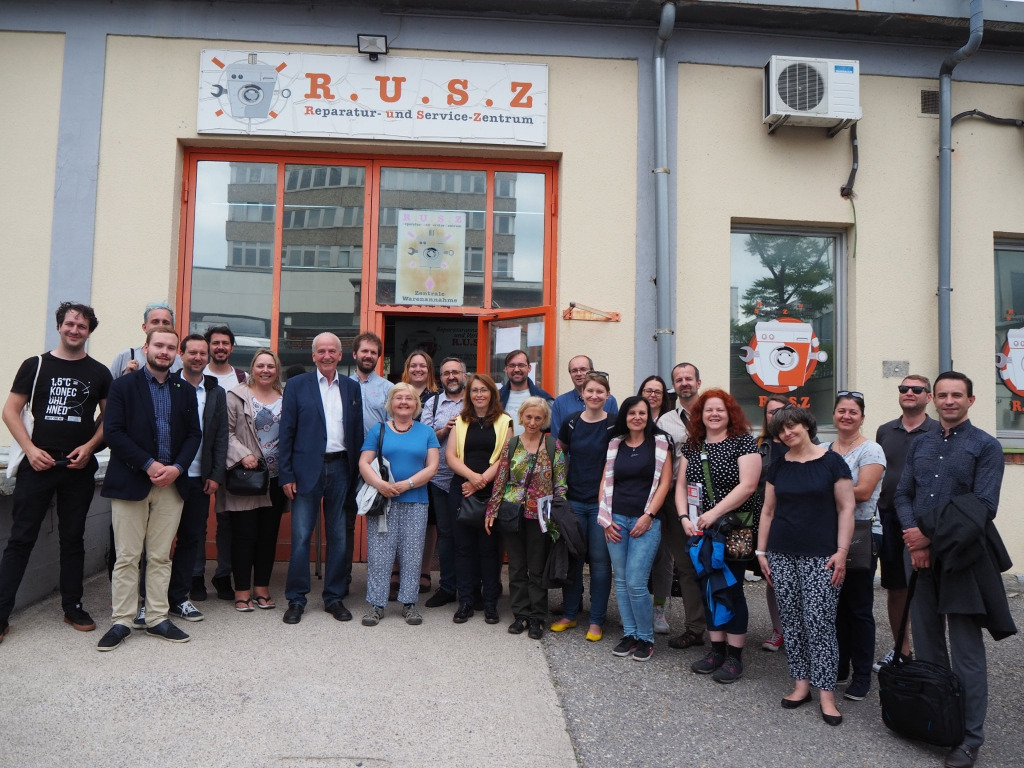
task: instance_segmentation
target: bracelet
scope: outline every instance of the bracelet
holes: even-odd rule
[[[767,552],[762,550],[755,550],[755,556],[767,556]]]
[[[837,547],[837,551],[840,550],[848,552],[850,550],[847,548],[841,547]]]
[[[411,479],[408,480],[411,489],[413,489],[416,487],[414,481]]]

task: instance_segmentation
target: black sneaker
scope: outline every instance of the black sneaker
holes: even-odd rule
[[[865,680],[854,678],[850,685],[846,689],[843,695],[847,700],[860,701],[865,699],[870,691],[870,679]]]
[[[457,598],[455,594],[439,588],[432,596],[425,601],[424,605],[428,608],[441,607],[456,601]]]
[[[501,620],[496,606],[486,606],[484,610],[485,622],[488,624],[497,624]]]
[[[216,591],[218,598],[225,600],[229,600],[233,601],[235,598],[234,590],[232,589],[230,576],[225,575],[220,577],[216,576],[212,578],[212,583]]]
[[[725,661],[725,655],[711,650],[705,657],[695,662],[691,665],[691,669],[694,673],[701,674],[711,674],[721,667]]]
[[[146,633],[151,636],[157,637],[175,643],[189,642],[190,636],[177,627],[170,620],[166,619],[156,625],[146,629]]]
[[[543,623],[537,619],[530,619],[528,622],[528,637],[532,639],[538,640],[542,638],[544,630]]]
[[[466,623],[474,614],[474,609],[472,603],[467,603],[460,606],[460,607],[453,616],[453,623]]]
[[[638,640],[630,636],[624,636],[620,641],[613,649],[613,655],[620,657],[625,657],[631,655],[637,648],[638,644]]]
[[[64,622],[70,625],[75,629],[79,631],[91,631],[95,629],[95,623],[89,614],[82,608],[82,604],[79,603],[69,609],[65,610],[64,615]]]
[[[639,662],[647,662],[653,655],[653,644],[643,640],[637,641],[635,650],[633,653],[633,660]]]
[[[125,639],[131,635],[131,629],[121,624],[114,624],[104,635],[99,642],[97,648],[100,652],[112,651],[124,643]]]
[[[712,673],[712,679],[716,682],[724,684],[731,684],[742,678],[743,668],[742,660],[731,656],[727,656],[721,666]]]
[[[508,632],[515,635],[522,634],[527,628],[528,624],[528,620],[517,616],[508,628]]]
[[[189,597],[192,602],[199,602],[207,600],[208,596],[207,588],[206,588],[204,576],[200,575],[194,577],[190,588]]]

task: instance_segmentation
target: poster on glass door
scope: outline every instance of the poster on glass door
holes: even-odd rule
[[[460,211],[400,210],[398,214],[395,304],[403,305],[460,306],[464,303],[464,270],[466,214]]]

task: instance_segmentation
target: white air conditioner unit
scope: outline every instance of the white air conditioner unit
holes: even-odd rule
[[[763,123],[769,124],[769,134],[782,125],[825,127],[833,135],[861,118],[862,114],[859,98],[859,62],[855,60],[822,59],[798,57],[772,56],[765,66],[763,114]]]

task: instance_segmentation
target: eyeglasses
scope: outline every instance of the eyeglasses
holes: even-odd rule
[[[607,378],[611,378],[607,372],[590,369],[587,372],[588,375],[598,375]]]
[[[506,365],[506,369],[529,369],[529,363],[513,363]]]
[[[574,375],[577,374],[586,374],[591,370],[587,368],[575,368],[573,369],[569,369],[569,373]]]
[[[919,395],[928,391],[926,387],[919,385],[899,385],[898,390],[900,394],[905,394],[909,391],[912,391],[914,394]]]
[[[837,392],[837,398],[845,397],[849,397],[861,399],[866,399],[862,392],[854,391],[841,390]]]
[[[645,388],[641,392],[642,395],[664,395],[664,390],[660,389]]]

